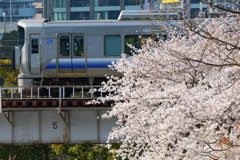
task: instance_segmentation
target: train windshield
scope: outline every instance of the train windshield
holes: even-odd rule
[[[18,44],[19,48],[22,48],[24,44],[25,35],[24,30],[24,28],[19,26],[18,27]]]

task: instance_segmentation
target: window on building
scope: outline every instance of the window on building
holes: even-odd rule
[[[54,15],[54,20],[66,20],[66,13],[64,12],[55,12]]]
[[[90,1],[88,0],[71,0],[70,3],[70,7],[89,7],[90,5]]]
[[[144,1],[142,0],[124,0],[125,5],[139,5],[144,3]]]
[[[19,9],[20,7],[19,3],[18,5],[17,3],[15,6],[16,9]]]
[[[103,12],[95,12],[95,19],[99,19],[97,20],[104,19],[118,19],[120,12],[121,11],[105,11]]]
[[[120,1],[114,0],[108,0],[108,6],[120,6]]]
[[[120,6],[120,1],[118,0],[95,0],[95,6]]]
[[[200,8],[195,8],[191,9],[191,18],[196,18],[198,15],[200,10],[198,9]]]
[[[36,10],[36,13],[41,14],[43,14],[43,11],[41,10]]]
[[[199,3],[201,2],[197,0],[191,0],[191,3],[196,3],[194,4]]]
[[[70,52],[70,40],[68,36],[64,36],[60,37],[60,56],[62,57],[69,56]]]
[[[95,6],[107,6],[107,0],[95,0]]]
[[[118,19],[120,12],[121,11],[109,11],[108,14],[108,19]]]
[[[25,3],[25,8],[34,8],[33,4],[31,3]]]
[[[66,8],[66,0],[54,0],[53,3],[54,1],[54,6],[53,4],[54,8]]]
[[[93,18],[97,20],[106,19],[106,16],[105,12],[95,12],[95,18]]]
[[[19,15],[19,9],[15,9],[13,13],[15,14],[13,15]]]
[[[73,20],[86,20],[90,19],[90,13],[88,12],[71,12],[70,15],[70,19]]]
[[[9,15],[9,13],[10,15],[9,10],[4,10],[5,14],[5,15]]]
[[[117,35],[112,35],[110,36],[105,36],[104,39],[104,55],[107,56],[120,56],[121,54],[121,36]]]

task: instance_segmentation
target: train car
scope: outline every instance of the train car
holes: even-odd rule
[[[18,81],[18,86],[31,86],[54,85],[98,85],[105,79],[105,75],[121,75],[109,68],[113,61],[115,62],[120,58],[122,53],[130,54],[129,50],[128,43],[135,45],[139,42],[139,36],[161,35],[165,35],[164,27],[169,26],[169,22],[136,20],[127,20],[123,21],[119,20],[98,20],[76,21],[48,21],[44,19],[39,20],[35,19],[31,20],[27,19],[18,21],[18,36],[19,46],[15,48],[15,56],[14,65],[17,70],[19,70]]]

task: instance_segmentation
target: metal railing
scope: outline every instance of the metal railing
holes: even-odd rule
[[[39,87],[35,86],[25,86],[23,87],[1,87],[0,89],[1,99],[51,99],[92,99],[103,96],[103,94],[101,91],[93,92],[93,88],[95,90],[101,88],[101,86],[43,86]]]

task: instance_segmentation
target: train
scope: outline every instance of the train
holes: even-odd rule
[[[143,36],[148,37],[154,35],[162,38],[166,38],[165,27],[172,25],[167,21],[162,21],[123,19],[119,18],[118,20],[81,20],[53,21],[49,21],[45,19],[24,19],[19,21],[17,25],[18,31],[18,40],[19,44],[15,47],[13,65],[16,70],[19,70],[18,81],[18,86],[24,86],[69,85],[99,85],[102,81],[106,80],[106,75],[122,76],[121,74],[109,68],[110,65],[120,59],[123,53],[131,56],[131,50],[128,45],[129,43],[139,48],[141,40],[139,36]]]

